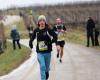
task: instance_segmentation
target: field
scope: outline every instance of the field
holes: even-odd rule
[[[87,40],[86,33],[85,29],[80,28],[82,29],[78,28],[76,29],[71,29],[67,31],[65,41],[66,39],[66,45],[68,43],[72,43],[81,45],[86,46],[87,44]],[[94,47],[92,48],[100,49],[100,46],[96,46],[98,47]],[[99,37],[99,43],[100,41],[100,35]]]
[[[13,50],[12,43],[8,42],[7,41],[7,45],[8,47],[3,54],[0,55],[0,76],[4,75],[10,72],[14,69],[16,68],[22,63],[29,58],[29,56],[31,52],[32,51],[28,48],[24,46],[22,46],[22,49]]]
[[[11,37],[10,38],[10,34],[12,27],[12,25],[15,24],[17,25],[17,30],[19,31],[21,38],[28,38],[28,32],[25,27],[23,20],[21,19],[20,21],[16,22],[5,27],[5,30],[6,38],[10,39]]]

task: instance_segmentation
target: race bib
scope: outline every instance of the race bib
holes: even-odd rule
[[[44,41],[40,41],[42,42],[39,42],[39,50],[42,51],[48,50],[48,46],[46,45]]]
[[[60,32],[59,31],[58,37],[58,41],[63,40],[64,40],[64,33]]]

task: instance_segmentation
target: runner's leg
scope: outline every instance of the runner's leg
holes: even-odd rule
[[[45,58],[46,70],[46,79],[50,78],[49,77],[50,64],[51,60],[51,53],[47,53],[45,54]]]
[[[57,46],[57,58],[59,58],[60,50],[60,46],[58,44]]]
[[[46,67],[45,63],[44,54],[40,53],[37,53],[38,63],[39,61],[40,67],[41,79],[42,80],[46,80],[46,76],[45,71],[46,73]]]
[[[63,53],[65,42],[66,41],[62,41],[60,44],[60,51],[61,49],[60,54],[60,61],[62,64],[62,59],[63,55],[64,51]]]

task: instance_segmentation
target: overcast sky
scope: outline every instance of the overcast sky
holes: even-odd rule
[[[51,4],[64,3],[73,3],[78,2],[82,1],[80,2],[85,1],[97,1],[95,0],[0,0],[0,9],[3,9],[8,8],[14,6],[25,6],[34,5],[34,6],[38,4],[38,5],[41,4],[42,5],[47,4]]]

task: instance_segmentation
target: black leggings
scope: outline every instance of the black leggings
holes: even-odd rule
[[[21,44],[20,46],[19,40],[13,40],[13,49],[16,49],[16,42],[20,50],[21,48]]]

